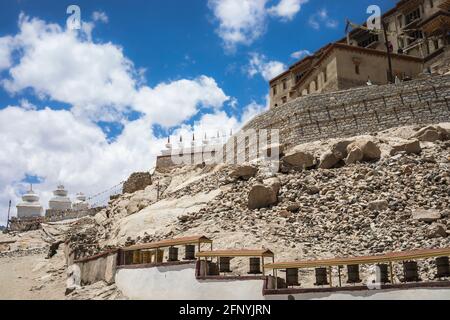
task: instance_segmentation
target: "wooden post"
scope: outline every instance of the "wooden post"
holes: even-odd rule
[[[262,269],[263,275],[264,276],[265,276],[265,272],[264,261],[264,256],[261,256]]]
[[[391,261],[389,264],[390,268],[390,272],[391,284],[394,284],[394,280],[393,269],[393,265]]]
[[[330,265],[329,270],[329,278],[330,288],[334,287],[333,286],[332,281],[332,268]]]
[[[341,274],[341,266],[338,266],[338,273],[339,283],[339,287],[342,287]]]
[[[9,228],[10,212],[12,202],[13,201],[9,200],[8,212],[6,225],[6,229],[8,232]]]
[[[275,281],[275,290],[279,289],[278,288],[278,282],[277,277],[278,279],[277,274],[277,269],[273,269],[274,273]]]

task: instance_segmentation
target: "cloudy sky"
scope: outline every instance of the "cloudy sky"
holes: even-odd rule
[[[345,17],[362,22],[367,18],[366,7],[377,3],[384,11],[394,5],[395,0],[351,0],[341,1],[309,0],[115,0],[102,1],[1,0],[0,8],[0,225],[6,222],[8,200],[13,200],[12,215],[16,214],[15,206],[31,182],[39,194],[44,207],[58,183],[63,183],[72,194],[82,191],[89,195],[102,191],[124,180],[131,172],[151,169],[168,136],[189,138],[194,130],[198,137],[237,129],[253,116],[267,108],[267,81],[281,72],[292,63],[329,42],[344,37]],[[71,3],[81,7],[81,30],[68,30],[66,9]]]

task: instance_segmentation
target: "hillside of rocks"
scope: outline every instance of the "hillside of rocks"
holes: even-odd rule
[[[190,235],[205,235],[213,239],[216,249],[249,248],[268,248],[275,252],[277,261],[355,256],[421,248],[450,247],[450,122],[428,126],[410,126],[388,130],[370,135],[300,144],[291,150],[284,150],[276,172],[257,162],[239,166],[225,165],[185,167],[148,174],[135,174],[127,184],[127,193],[114,197],[105,208],[94,217],[88,217],[68,223],[59,237],[68,245],[63,249],[75,259],[92,255],[109,248]],[[71,293],[67,298],[74,299],[81,298],[122,297],[112,288],[98,283],[96,286]],[[425,261],[420,264],[423,279],[433,279],[432,263]],[[244,261],[238,264],[236,271],[242,271],[247,267]],[[313,274],[302,271],[308,277],[313,284]],[[396,274],[400,278],[401,269],[397,267]]]
[[[74,234],[71,239],[72,246],[85,242],[95,245],[79,247],[78,256],[89,255],[101,249],[188,235],[203,234],[213,238],[216,248],[271,248],[276,254],[277,260],[313,259],[340,256],[354,256],[420,248],[450,247],[450,123],[424,127],[412,126],[393,129],[367,136],[360,136],[347,139],[320,141],[300,145],[284,152],[279,172],[272,172],[254,163],[238,167],[229,165],[187,167],[154,173],[151,184],[143,190],[120,196],[110,201],[109,206],[92,219],[90,231],[85,234]]]

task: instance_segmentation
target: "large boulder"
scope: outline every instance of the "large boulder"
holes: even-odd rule
[[[420,141],[427,142],[435,142],[439,140],[441,141],[445,141],[450,139],[450,133],[445,129],[439,126],[428,126],[424,128],[423,128],[413,135],[412,138],[416,138]]]
[[[248,203],[248,208],[252,210],[255,209],[266,208],[277,203],[278,201],[278,197],[277,193],[275,193],[273,188],[269,186],[262,184],[255,184],[252,188],[249,194]]]
[[[354,140],[344,140],[336,143],[332,146],[331,150],[335,155],[337,157],[340,159],[344,159],[346,158],[348,154],[348,149],[347,151],[348,146],[354,142]]]
[[[414,141],[409,141],[402,143],[397,144],[393,146],[392,147],[390,153],[391,157],[399,153],[403,152],[407,154],[419,154],[423,151],[418,140],[412,140]]]
[[[135,200],[131,200],[128,204],[126,208],[127,211],[127,215],[131,215],[138,212],[139,210],[139,201]]]
[[[428,227],[427,232],[427,236],[430,238],[437,238],[442,237],[444,238],[448,236],[446,228],[446,226],[442,224],[434,223],[432,225]]]
[[[238,165],[240,166],[236,166],[230,174],[230,177],[238,179],[248,180],[253,177],[257,174],[258,170],[256,167],[249,165]]]
[[[424,222],[430,223],[434,222],[438,220],[442,217],[439,211],[435,210],[417,209],[412,213],[412,219]]]
[[[333,168],[336,164],[338,164],[341,159],[336,156],[333,152],[327,152],[321,156],[320,161],[318,168],[321,169],[329,169]]]
[[[314,166],[315,166],[315,159],[313,155],[309,153],[296,149],[294,149],[286,154],[283,158],[282,160],[283,164],[289,167],[297,168],[301,169],[310,168]]]
[[[347,157],[345,158],[345,162],[347,165],[352,164],[359,162],[361,162],[364,158],[364,154],[362,150],[357,146],[353,146],[353,147],[348,153]]]
[[[279,191],[281,188],[281,180],[277,177],[273,177],[271,178],[266,179],[263,181],[264,185],[265,185],[269,187],[278,195]]]
[[[138,173],[133,173],[123,185],[123,193],[126,194],[126,193],[131,194],[141,190],[145,190],[148,186],[152,184],[152,177],[150,173],[148,172],[136,172]]]
[[[388,202],[385,200],[377,200],[369,203],[368,208],[369,210],[374,211],[378,211],[380,212],[385,210],[388,209]]]
[[[369,161],[381,159],[381,151],[380,149],[375,142],[374,142],[370,140],[362,139],[354,142],[348,145],[347,150],[347,152],[349,152],[356,147],[360,148],[364,155],[363,160]]]

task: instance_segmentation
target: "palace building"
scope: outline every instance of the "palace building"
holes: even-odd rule
[[[270,81],[270,108],[277,107],[297,98],[311,94],[336,91],[373,84],[385,84],[395,79],[402,80],[409,80],[430,74],[440,74],[448,72],[450,68],[449,30],[450,24],[450,0],[403,0],[398,2],[396,6],[381,17],[385,30],[368,30],[365,25],[356,26],[348,33],[346,37],[334,43],[329,44],[294,64],[286,71]],[[391,59],[391,68],[389,68],[389,55]]]

